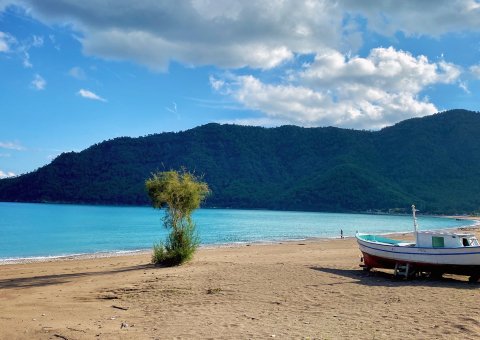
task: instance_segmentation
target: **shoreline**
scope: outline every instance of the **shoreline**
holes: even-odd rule
[[[81,260],[89,260],[109,258],[124,257],[139,255],[151,255],[152,251],[152,247],[147,249],[143,249],[127,251],[122,250],[116,251],[79,254],[72,254],[53,256],[45,256],[4,259],[0,259],[0,266],[23,264],[59,262]],[[197,250],[233,249],[254,246],[272,246],[300,242],[322,242],[341,238],[337,237],[329,238],[312,237],[310,238],[292,239],[273,241],[259,241],[235,243],[213,244],[200,245]],[[354,237],[344,237],[344,239],[352,238]]]
[[[143,252],[148,253],[152,247],[152,241],[141,234],[132,236],[136,242],[111,242],[116,235],[114,230],[110,230],[110,224],[105,232],[100,236],[107,241],[93,244],[88,237],[83,238],[81,234],[77,235],[79,244],[73,238],[62,246],[57,248],[53,247],[49,237],[45,235],[39,247],[34,237],[26,238],[25,243],[20,237],[14,237],[10,243],[6,243],[0,256],[0,267],[7,264],[41,262],[62,261],[74,259],[91,258],[116,257]],[[356,231],[371,233],[392,234],[403,234],[411,231],[411,219],[402,218],[402,224],[391,223],[385,229],[382,225],[388,222],[381,222],[371,226],[369,222],[358,225],[355,219],[347,217],[349,222],[343,227],[335,222],[327,222],[325,226],[315,220],[310,223],[317,223],[312,231],[293,228],[290,221],[281,226],[279,232],[266,232],[264,235],[260,229],[251,237],[235,237],[235,231],[233,231],[233,237],[221,235],[222,230],[216,230],[215,233],[206,237],[208,241],[199,247],[203,248],[236,247],[253,244],[276,244],[284,242],[311,239],[334,239],[339,238],[341,227],[345,237],[353,237]],[[439,228],[446,229],[475,224],[480,224],[480,218],[469,216],[438,216],[423,215],[431,220],[431,224],[426,227],[430,229]],[[96,224],[83,221],[88,227],[82,228],[87,231],[91,230],[95,231]],[[11,222],[1,225],[8,230],[13,226],[20,226],[24,224]],[[434,219],[443,219],[437,224]],[[230,226],[234,225],[232,221],[228,221]],[[8,236],[4,242],[9,242]],[[383,228],[382,232],[375,231]],[[56,231],[54,226],[51,230]],[[60,232],[59,237],[64,234]]]
[[[97,259],[121,257],[139,255],[150,255],[152,251],[151,247],[146,249],[126,250],[121,250],[89,253],[77,254],[70,254],[43,256],[38,256],[0,259],[0,267],[10,265],[67,261]],[[234,248],[248,247],[252,246],[279,245],[300,242],[323,242],[340,239],[337,235],[333,237],[310,237],[298,239],[291,239],[267,241],[237,242],[239,243],[210,244],[200,245],[198,249],[211,249]],[[443,218],[460,219],[473,222],[475,223],[463,226],[440,229],[431,229],[429,230],[472,231],[480,231],[480,218],[476,217],[463,216],[463,218],[456,216],[438,216]],[[407,235],[412,233],[412,231],[401,231],[397,232],[391,232],[381,233],[377,234],[386,236],[391,235]],[[345,236],[344,239],[354,239],[356,236]]]
[[[0,259],[0,267],[6,265],[27,264],[34,263],[57,262],[63,261],[82,260],[96,259],[118,257],[146,254],[150,251],[146,249],[140,249],[142,250],[124,251],[100,252],[95,253],[73,254],[42,256],[15,258]]]

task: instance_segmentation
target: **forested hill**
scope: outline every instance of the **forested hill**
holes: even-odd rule
[[[461,110],[453,110],[422,118],[410,119],[379,131],[360,131],[330,127],[322,128],[304,128],[293,126],[270,128],[209,124],[179,133],[164,133],[137,138],[122,137],[96,144],[81,152],[64,153],[49,164],[31,173],[0,181],[0,201],[41,202],[61,202],[99,204],[149,204],[143,182],[153,171],[177,169],[183,166],[199,175],[203,175],[213,192],[205,204],[212,207],[253,208],[327,211],[349,211],[386,210],[395,208],[406,209],[414,202],[423,212],[460,213],[478,211],[480,207],[480,113]]]

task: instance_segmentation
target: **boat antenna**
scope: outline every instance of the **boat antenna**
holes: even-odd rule
[[[412,211],[414,226],[414,230],[416,243],[418,243],[418,227],[416,215],[416,211],[415,205],[412,205]]]

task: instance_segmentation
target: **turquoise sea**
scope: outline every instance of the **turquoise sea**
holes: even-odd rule
[[[167,231],[162,225],[163,212],[149,207],[122,207],[48,204],[0,203],[0,261],[11,259],[37,257],[52,257],[77,254],[86,254],[106,252],[121,252],[141,250],[151,248],[153,243],[165,238]],[[328,238],[339,237],[342,228],[345,236],[354,236],[355,231],[382,233],[412,231],[412,217],[407,216],[300,212],[252,210],[212,209],[199,209],[194,215],[202,245],[222,245],[239,243],[272,242],[313,238]],[[421,229],[440,229],[468,225],[470,221],[458,221],[453,219],[419,216],[418,221]]]

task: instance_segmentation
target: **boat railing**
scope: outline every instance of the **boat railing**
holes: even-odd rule
[[[358,235],[359,238],[364,240],[367,241],[382,243],[394,245],[398,245],[401,243],[403,243],[403,241],[396,240],[381,236],[377,235],[367,234],[363,234],[365,235]]]

